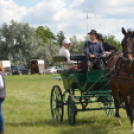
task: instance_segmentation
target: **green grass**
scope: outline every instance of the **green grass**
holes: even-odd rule
[[[6,134],[126,134],[131,133],[131,129],[130,122],[127,117],[126,115],[126,111],[125,111],[121,109],[120,112],[121,116],[122,126],[115,126],[114,121],[114,116],[113,118],[107,117],[107,116],[103,110],[99,111],[82,112],[77,114],[76,119],[76,126],[71,128],[68,124],[67,114],[67,110],[65,106],[63,121],[58,123],[52,120],[50,109],[50,97],[51,89],[54,84],[58,84],[63,90],[64,92],[62,81],[55,80],[51,79],[51,75],[40,75],[28,76],[24,75],[26,76],[6,76],[6,81],[7,97],[4,102],[3,105],[3,113],[5,120],[5,130]],[[89,107],[93,107],[93,104],[89,104]],[[95,106],[99,106],[98,104],[94,104]]]

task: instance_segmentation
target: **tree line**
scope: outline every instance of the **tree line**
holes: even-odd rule
[[[18,22],[12,20],[10,24],[4,23],[0,29],[0,60],[10,60],[13,66],[14,65],[23,65],[27,67],[30,67],[30,60],[33,59],[44,59],[45,63],[45,67],[51,66],[52,62],[52,56],[57,55],[59,51],[59,50],[62,46],[62,43],[65,37],[65,33],[63,31],[59,31],[56,36],[53,32],[52,32],[48,26],[42,27],[44,26],[40,26],[35,29],[36,28],[31,27],[28,23]],[[71,48],[71,52],[83,53],[83,49],[84,43],[87,39],[87,36],[85,36],[85,40],[84,41],[80,40],[79,41],[75,35],[70,38],[70,39],[72,43]],[[115,39],[115,36],[111,35],[107,36],[105,34],[105,39],[110,43],[116,46],[121,49],[120,46],[120,42]]]

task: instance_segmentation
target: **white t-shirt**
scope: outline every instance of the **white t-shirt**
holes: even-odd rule
[[[60,49],[59,54],[61,56],[65,56],[67,58],[67,62],[65,63],[74,63],[74,61],[70,61],[70,53],[68,49],[67,50],[64,46]],[[69,69],[74,67],[74,65],[70,65],[72,64],[68,65],[64,65],[64,69],[66,70],[70,70]]]

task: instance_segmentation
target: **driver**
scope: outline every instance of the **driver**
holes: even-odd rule
[[[95,70],[99,70],[103,69],[101,62],[98,58],[98,60],[94,58],[97,57],[99,56],[97,55],[101,55],[101,57],[106,57],[106,55],[101,43],[97,41],[97,32],[95,30],[91,30],[89,34],[88,32],[90,40],[88,42],[86,41],[84,45],[84,52],[86,56],[85,63],[86,61],[86,65],[84,69],[84,70],[86,69],[87,71],[89,67],[89,70],[93,69]]]

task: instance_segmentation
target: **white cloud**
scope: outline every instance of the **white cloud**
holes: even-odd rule
[[[7,22],[8,23],[13,19],[14,19],[18,21],[20,21],[22,17],[26,14],[26,8],[24,6],[20,7],[17,5],[11,0],[6,0],[8,1],[4,0],[0,0],[0,24],[4,23],[2,22]]]
[[[88,25],[89,25],[88,31],[91,29],[95,29],[99,32],[102,32],[103,34],[107,34],[109,33],[115,35],[117,39],[122,39],[121,27],[129,28],[130,27],[134,27],[134,20],[133,16],[134,6],[134,1],[132,0],[121,0],[123,1],[115,0],[110,0],[112,1],[104,0],[74,0],[70,6],[71,7],[66,8],[65,5],[66,5],[65,0],[42,0],[44,1],[37,4],[37,5],[31,8],[20,7],[17,5],[11,0],[5,1],[7,0],[0,0],[0,17],[1,15],[0,24],[4,22],[10,23],[8,22],[12,19],[25,22],[29,22],[30,24],[31,25],[36,27],[41,25],[45,26],[46,24],[56,35],[59,30],[63,30],[64,31],[66,36],[70,37],[75,34],[77,37],[83,39],[86,34],[87,30],[87,9],[91,4],[96,14],[98,20],[97,21],[90,7],[89,12],[89,21]]]

